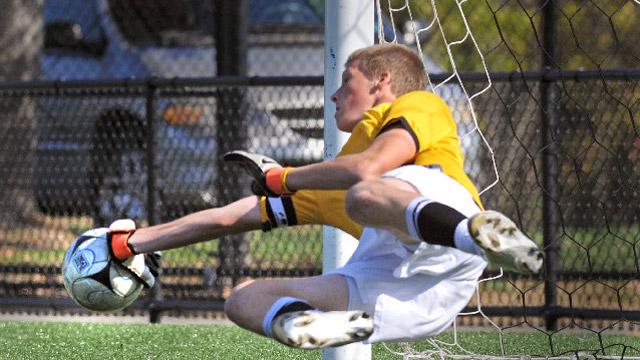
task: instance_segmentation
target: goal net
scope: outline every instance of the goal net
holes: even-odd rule
[[[428,347],[406,344],[388,347],[390,351],[411,358],[640,358],[640,275],[640,205],[640,71],[640,51],[636,44],[640,39],[640,8],[638,1],[428,0],[376,0],[378,41],[403,43],[414,47],[424,60],[431,89],[448,102],[458,123],[467,171],[479,187],[486,206],[506,213],[545,250],[545,274],[535,277],[503,273],[500,268],[488,268],[473,299],[444,338],[426,339]],[[489,335],[474,341],[473,335],[460,328],[488,331]]]

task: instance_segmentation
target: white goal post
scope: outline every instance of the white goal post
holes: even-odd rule
[[[331,100],[331,95],[340,87],[343,67],[350,53],[360,48],[374,44],[374,0],[325,0],[325,41],[324,64],[325,71],[324,80],[324,124],[325,160],[334,158],[343,145],[348,136],[337,129],[334,117],[335,111],[335,105]],[[323,226],[323,274],[345,264],[357,246],[357,241],[349,235],[335,228]],[[322,359],[329,360],[371,359],[371,346],[357,343],[323,350]]]

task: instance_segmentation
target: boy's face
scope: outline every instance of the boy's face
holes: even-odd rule
[[[357,61],[348,66],[342,74],[342,83],[339,89],[331,96],[331,100],[336,104],[336,111],[335,116],[338,129],[347,132],[351,132],[367,110],[377,105],[378,98],[376,94],[374,82],[366,77],[358,68]]]

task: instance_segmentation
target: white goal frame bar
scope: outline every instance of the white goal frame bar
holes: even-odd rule
[[[337,129],[335,121],[335,105],[331,100],[331,95],[340,87],[343,68],[348,57],[353,51],[374,44],[374,0],[325,0],[325,7],[324,100],[324,127],[325,159],[334,159],[349,135]],[[345,264],[357,246],[357,241],[349,235],[337,229],[327,226],[323,226],[323,274]],[[322,359],[327,360],[371,359],[371,346],[356,343],[340,347],[324,349],[322,353]]]

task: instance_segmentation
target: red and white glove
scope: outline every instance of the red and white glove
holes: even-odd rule
[[[133,250],[128,243],[129,237],[135,232],[136,228],[135,223],[130,219],[121,219],[113,222],[109,227],[109,236],[111,249],[114,256],[122,265],[128,269],[148,288],[152,287],[155,283],[158,274],[160,253],[156,252],[149,254],[135,254]]]
[[[236,163],[244,168],[254,179],[252,186],[252,190],[256,195],[265,196],[272,196],[289,195],[293,193],[286,185],[286,179],[291,167],[283,167],[274,160],[264,155],[249,153],[250,152],[236,150],[225,154],[223,160]]]

